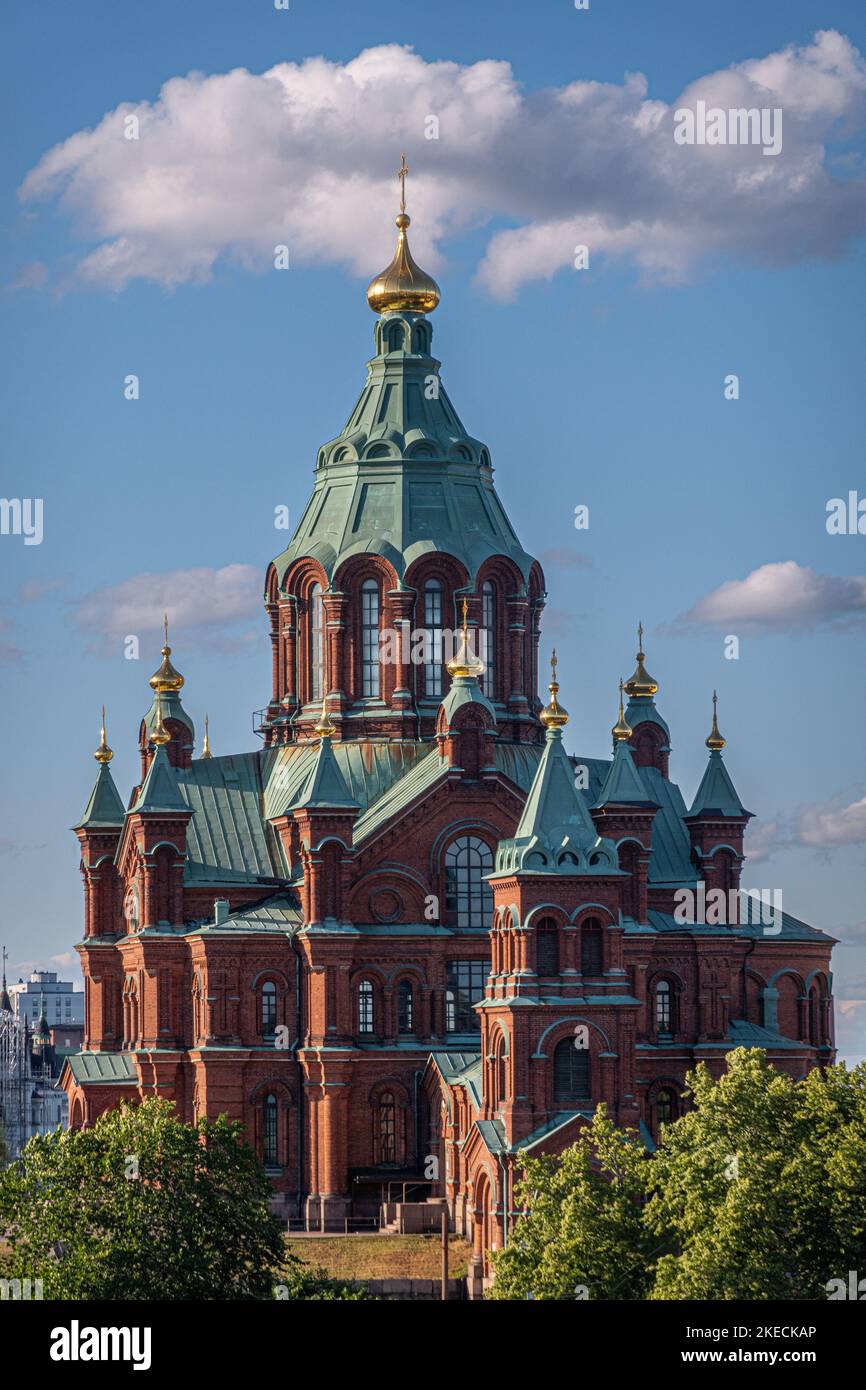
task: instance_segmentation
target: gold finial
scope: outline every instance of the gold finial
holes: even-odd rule
[[[157,691],[156,697],[157,711],[157,719],[155,724],[150,733],[150,741],[158,747],[166,744],[170,742],[171,736],[170,732],[163,721],[162,711],[161,692]]]
[[[405,192],[406,178],[409,172],[409,167],[406,162],[405,153],[401,153],[401,165],[399,170],[397,176],[401,183],[401,201],[400,205],[401,213],[405,214],[406,210]]]
[[[448,672],[455,678],[477,678],[483,674],[485,669],[483,662],[473,653],[469,640],[468,629],[468,598],[464,595],[462,602],[462,626],[460,639],[457,649],[452,657],[446,664]]]
[[[204,723],[204,735],[201,758],[208,759],[212,758],[209,736],[209,718],[206,712]]]
[[[551,696],[550,703],[542,709],[539,718],[543,725],[547,728],[559,729],[568,723],[568,712],[558,703],[557,696],[560,688],[557,678],[557,658],[555,649],[553,649],[551,657],[551,681],[548,686]]]
[[[645,655],[643,649],[643,630],[642,623],[638,624],[638,639],[637,665],[634,673],[624,686],[624,690],[631,698],[638,697],[652,697],[658,690],[658,684],[646,670],[644,665]]]
[[[717,692],[714,690],[712,699],[713,705],[713,713],[712,726],[710,734],[705,741],[706,746],[712,751],[720,751],[725,746],[726,742],[725,738],[720,734],[717,721]]]
[[[327,701],[328,697],[326,692],[323,698],[322,708],[318,723],[315,727],[315,732],[320,735],[322,740],[331,738],[336,729],[330,718],[327,708]]]
[[[382,314],[395,311],[425,314],[435,309],[441,298],[439,288],[434,279],[417,265],[411,254],[406,233],[411,220],[406,211],[406,180],[409,170],[404,154],[401,154],[401,165],[397,175],[401,185],[400,211],[396,219],[398,241],[395,255],[390,265],[372,280],[367,291],[368,304],[375,313]]]
[[[624,741],[630,739],[633,731],[625,719],[623,704],[624,681],[620,678],[619,685],[619,710],[618,719],[612,730],[612,734],[615,741]]]
[[[168,623],[167,614],[164,614],[164,644],[162,648],[163,662],[157,671],[151,676],[149,683],[156,692],[177,692],[184,686],[184,677],[175,669],[170,661],[171,648],[168,643]]]
[[[101,737],[99,746],[94,755],[95,759],[102,765],[107,765],[112,759],[114,755],[113,751],[108,745],[106,740],[105,715],[105,707],[103,703],[102,708]]]

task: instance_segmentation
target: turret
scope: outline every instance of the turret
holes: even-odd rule
[[[685,822],[688,827],[699,877],[706,883],[706,891],[721,889],[726,893],[739,889],[743,852],[744,828],[753,814],[744,808],[722,758],[722,750],[727,742],[719,731],[717,716],[717,694],[714,690],[712,728],[705,742],[709,752],[708,763]]]
[[[316,730],[319,740],[312,767],[289,813],[295,829],[303,872],[302,907],[304,922],[309,925],[338,924],[345,917],[349,883],[349,852],[352,846],[354,822],[361,809],[352,796],[339,769],[331,744],[334,728],[324,705]],[[286,817],[277,822],[281,835],[291,834]]]
[[[654,678],[646,671],[643,647],[643,626],[638,624],[638,651],[636,655],[636,670],[623,687],[630,700],[625,711],[625,718],[632,730],[631,743],[635,763],[638,768],[653,767],[666,779],[669,773],[670,729],[656,708],[654,697],[659,688]]]
[[[191,766],[195,737],[194,723],[182,706],[180,692],[184,684],[184,678],[175,668],[170,659],[172,650],[168,643],[168,618],[164,615],[164,644],[162,648],[162,663],[148,681],[154,693],[151,706],[141,723],[139,733],[139,746],[141,757],[141,779],[145,780],[156,743],[152,732],[159,727],[168,731],[168,759],[173,767],[187,769]]]
[[[85,937],[115,934],[122,929],[121,881],[115,862],[116,853],[123,829],[125,813],[123,804],[111,774],[109,765],[114,755],[106,740],[105,709],[103,705],[100,744],[94,755],[99,767],[97,778],[80,820],[73,828],[81,847],[80,867],[85,887]]]
[[[591,815],[600,833],[616,843],[620,867],[630,876],[623,888],[623,913],[639,922],[645,922],[647,911],[647,878],[652,845],[652,827],[658,804],[640,777],[629,744],[633,733],[623,710],[624,682],[619,682],[619,717],[612,730],[614,754],[611,766]]]

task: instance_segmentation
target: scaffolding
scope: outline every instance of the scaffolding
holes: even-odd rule
[[[31,1112],[33,1081],[31,1074],[30,1047],[25,1025],[17,1020],[13,1014],[5,1010],[0,1010],[0,1127],[7,1149],[7,1162],[18,1156],[31,1135]]]

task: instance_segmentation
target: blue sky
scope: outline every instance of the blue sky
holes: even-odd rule
[[[866,1006],[864,740],[856,722],[863,705],[866,536],[826,534],[826,500],[866,486],[863,458],[863,69],[866,17],[857,3],[776,3],[703,6],[675,24],[669,7],[593,0],[587,14],[566,3],[304,3],[279,13],[265,1],[70,5],[7,5],[2,62],[0,280],[6,329],[3,357],[4,496],[44,498],[44,542],[0,536],[0,694],[7,724],[0,806],[0,907],[13,978],[34,963],[71,963],[83,916],[73,824],[94,781],[99,703],[107,702],[115,775],[124,795],[137,774],[136,732],[158,656],[163,576],[200,570],[170,597],[175,661],[186,677],[185,703],[200,726],[207,709],[216,752],[253,747],[250,716],[269,696],[269,639],[257,602],[259,578],[286,538],[272,527],[276,504],[300,517],[318,444],[339,432],[361,387],[374,324],[362,290],[390,254],[399,150],[407,149],[413,248],[443,288],[433,336],[448,389],[469,430],[491,446],[499,491],[526,548],[542,557],[550,590],[544,650],[557,643],[572,752],[606,753],[618,676],[631,673],[638,618],[673,739],[672,774],[690,799],[702,771],[714,685],[731,775],[756,816],[747,883],[783,889],[786,908],[843,938],[835,959],[845,1055],[862,1056]],[[686,92],[737,93],[743,81],[774,82],[781,71],[787,142],[778,162],[748,151],[755,191],[732,191],[730,162],[670,165],[670,144],[633,137],[635,114],[652,121]],[[268,120],[274,86],[259,75],[287,63],[296,124],[277,140]],[[267,260],[283,217],[293,268],[277,274]],[[142,114],[142,140],[121,145],[115,135],[123,110]],[[576,239],[592,243],[590,270],[576,273],[566,262]],[[425,142],[420,117],[440,105],[441,139]],[[364,50],[411,44],[418,72],[391,47],[354,69]],[[141,660],[123,659],[123,632],[140,635]],[[723,637],[740,634],[740,660],[724,659]],[[141,399],[124,400],[123,378],[139,375]],[[740,376],[740,400],[723,399],[726,374]],[[590,530],[573,528],[575,505],[590,506]],[[231,86],[211,80],[241,67],[251,76]],[[330,66],[323,75],[303,64],[321,54]]]

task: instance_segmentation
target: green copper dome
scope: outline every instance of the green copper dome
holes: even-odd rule
[[[440,380],[440,362],[429,354],[433,327],[424,314],[392,311],[381,316],[375,326],[377,355],[368,363],[366,383],[341,434],[320,449],[313,493],[289,546],[274,562],[280,584],[294,560],[307,555],[319,560],[329,577],[349,556],[370,551],[388,559],[400,579],[413,561],[426,552],[440,551],[457,557],[473,577],[484,560],[493,555],[509,555],[527,580],[533,561],[519,543],[493,486],[490,456],[485,444],[467,434]]]

